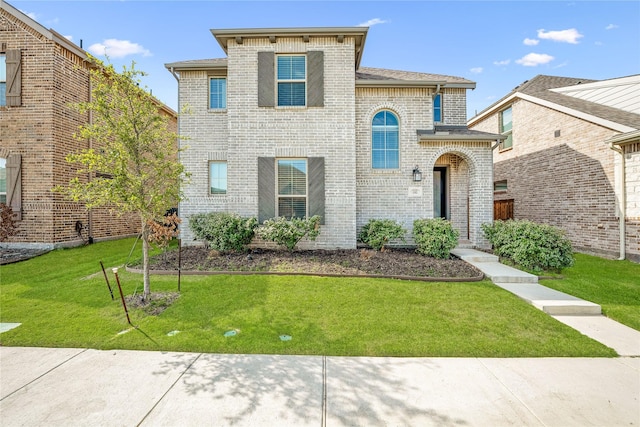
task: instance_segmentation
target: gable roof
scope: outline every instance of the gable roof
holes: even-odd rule
[[[574,96],[568,95],[569,88],[573,88],[579,85],[605,82],[609,80],[602,81],[586,79],[562,77],[543,75],[539,75],[523,83],[508,94],[469,120],[468,125],[472,126],[481,120],[510,104],[516,98],[524,99],[610,128],[618,131],[625,132],[640,128],[640,115],[632,112],[600,103]]]

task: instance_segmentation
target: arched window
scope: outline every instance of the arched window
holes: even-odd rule
[[[384,110],[377,113],[372,120],[372,167],[375,169],[399,169],[399,132],[398,119],[396,115],[389,111]]]

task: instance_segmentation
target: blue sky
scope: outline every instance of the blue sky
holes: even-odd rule
[[[314,27],[370,26],[361,66],[461,76],[477,82],[476,89],[468,92],[468,118],[485,108],[523,82],[539,74],[595,79],[607,79],[640,73],[640,1],[306,1],[33,1],[9,0],[10,4],[24,12],[44,26],[55,30],[98,57],[104,58],[105,47],[113,64],[118,68],[135,61],[137,68],[150,74],[143,81],[153,94],[172,108],[177,110],[177,83],[163,64],[184,60],[224,57],[224,53],[210,32],[211,28]]]

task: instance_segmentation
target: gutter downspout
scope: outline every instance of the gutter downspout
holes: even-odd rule
[[[177,116],[177,132],[180,136],[180,115],[181,117],[180,108],[180,80],[178,74],[175,72],[174,67],[171,67],[169,71],[173,76],[176,80],[178,84],[178,90],[177,109],[178,107]],[[178,162],[181,162],[180,157],[180,144],[180,138],[178,138],[178,145],[177,158]],[[180,230],[179,241],[179,245],[181,245],[181,228],[178,224],[178,229]],[[180,216],[180,200],[178,200],[178,211],[177,215]],[[180,266],[179,268],[179,277],[180,275]]]
[[[610,149],[620,154],[621,162],[621,170],[619,206],[619,229],[620,233],[619,240],[619,251],[620,255],[618,260],[624,260],[626,257],[626,226],[625,222],[626,212],[626,181],[625,183],[626,167],[624,153],[622,149],[618,147],[615,147],[613,141],[610,144]]]

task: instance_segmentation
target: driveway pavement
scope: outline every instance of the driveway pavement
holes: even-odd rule
[[[640,358],[517,358],[513,359],[467,358],[376,358],[216,354],[109,350],[0,347],[0,422],[2,426],[238,426],[608,426],[640,426]]]

